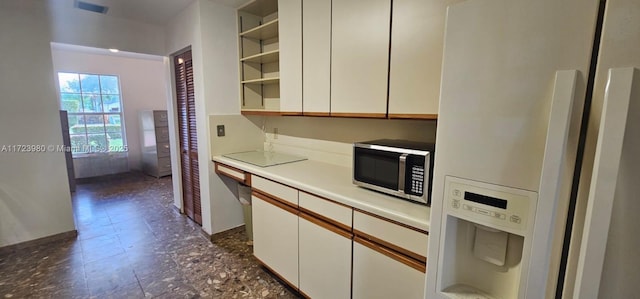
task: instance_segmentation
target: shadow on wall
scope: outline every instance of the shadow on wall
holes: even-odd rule
[[[40,236],[34,236],[32,232],[38,230],[30,226],[35,219],[47,219],[41,216],[45,213],[35,205],[33,201],[29,199],[27,195],[20,192],[6,185],[0,185],[0,247],[13,244],[19,243],[25,240],[31,240]],[[27,219],[30,221],[22,221]],[[26,211],[29,213],[24,213]]]
[[[425,142],[435,142],[436,134],[436,121],[430,120],[400,120],[378,119],[339,118],[329,117],[264,117],[264,128],[266,133],[273,133],[276,127],[279,134],[302,138],[314,139],[337,142],[348,143],[377,139],[404,139]],[[259,126],[262,126],[258,120],[251,120]]]

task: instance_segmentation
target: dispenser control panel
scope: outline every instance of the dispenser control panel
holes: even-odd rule
[[[470,221],[491,226],[498,226],[511,233],[522,235],[526,233],[529,221],[532,221],[533,213],[537,203],[537,193],[531,191],[490,184],[448,176],[447,175],[445,190],[445,209],[448,213]]]

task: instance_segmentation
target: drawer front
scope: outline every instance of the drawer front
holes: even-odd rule
[[[156,141],[159,142],[169,142],[169,131],[168,127],[158,127],[160,128],[156,128]]]
[[[170,156],[170,146],[168,142],[164,142],[162,143],[158,143],[157,146],[157,152],[159,157],[166,157]]]
[[[278,199],[286,201],[294,206],[298,206],[298,190],[257,176],[252,176],[252,180],[251,185],[253,189],[258,191],[269,195]]]
[[[354,211],[353,229],[355,234],[392,248],[417,259],[426,261],[428,238],[428,234],[390,222],[386,220],[363,213],[359,211]]]
[[[338,222],[338,226],[350,231],[352,226],[353,212],[352,208],[341,205],[305,192],[299,192],[299,207],[310,212],[316,216],[331,223]]]
[[[402,262],[402,258],[394,257],[392,252],[385,252],[383,248],[376,248],[375,244],[364,242],[369,245],[364,245],[357,240],[353,242],[353,272],[352,299],[389,298],[423,299],[426,279],[424,268],[419,270]]]
[[[154,123],[156,127],[168,126],[168,116],[167,111],[153,111],[154,117]]]
[[[158,159],[158,172],[161,173],[170,172],[171,170],[171,161],[170,157],[162,157]]]
[[[226,176],[231,178],[246,185],[251,186],[251,175],[239,169],[222,164],[215,162],[215,171],[217,174]]]

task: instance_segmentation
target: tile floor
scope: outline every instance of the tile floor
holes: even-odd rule
[[[258,265],[247,245],[243,229],[237,229],[224,233],[211,242],[201,234],[201,228],[176,211],[172,203],[171,177],[158,179],[134,173],[103,178],[98,182],[91,182],[79,185],[73,197],[73,206],[79,235],[76,239],[51,243],[0,256],[0,298],[142,298],[147,297],[170,298],[298,298],[294,294]]]

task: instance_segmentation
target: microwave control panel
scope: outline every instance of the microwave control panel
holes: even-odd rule
[[[410,188],[411,194],[418,195],[422,195],[423,193],[425,172],[424,167],[415,165],[411,167],[411,177],[410,184],[411,184]]]

